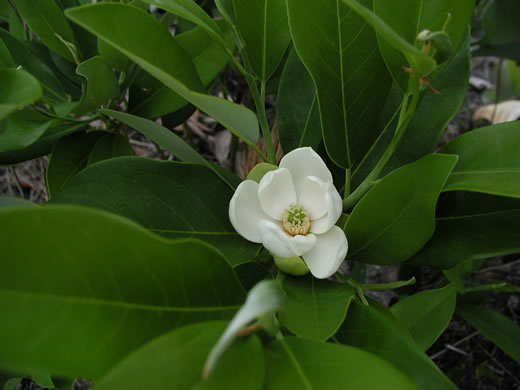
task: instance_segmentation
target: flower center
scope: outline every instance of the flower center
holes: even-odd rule
[[[306,235],[309,231],[311,224],[309,216],[307,211],[302,205],[296,204],[292,204],[285,210],[282,221],[284,228],[288,233],[294,236],[297,235]]]

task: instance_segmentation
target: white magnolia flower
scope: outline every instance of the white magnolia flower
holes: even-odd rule
[[[251,180],[245,180],[238,187],[230,202],[229,215],[232,225],[239,234],[250,241],[263,244],[273,255],[284,258],[301,256],[313,275],[318,278],[327,278],[335,273],[346,256],[348,245],[344,231],[335,225],[342,212],[342,199],[333,184],[331,173],[321,158],[312,148],[307,147],[293,150],[282,158],[278,169],[266,173],[259,183]]]

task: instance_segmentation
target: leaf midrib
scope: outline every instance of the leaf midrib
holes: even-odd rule
[[[120,301],[95,298],[90,298],[65,295],[61,296],[52,294],[33,293],[9,290],[0,290],[0,296],[15,297],[27,299],[42,300],[60,302],[67,304],[89,305],[111,307],[122,309],[149,311],[158,312],[197,312],[232,311],[239,309],[242,305],[212,306],[202,306],[194,307],[151,305]]]

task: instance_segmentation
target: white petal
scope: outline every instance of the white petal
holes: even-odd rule
[[[235,230],[246,239],[253,242],[258,243],[262,242],[259,226],[259,222],[265,219],[270,220],[270,218],[262,209],[258,196],[258,183],[251,180],[244,180],[237,188],[230,202],[229,209],[229,218]]]
[[[305,147],[296,149],[290,152],[283,157],[279,163],[280,168],[286,168],[290,171],[296,191],[297,195],[301,194],[301,189],[304,179],[308,176],[316,176],[324,182],[332,182],[332,175],[324,162],[318,154],[311,147]]]
[[[317,234],[322,234],[328,231],[337,221],[341,215],[343,203],[341,197],[331,181],[325,184],[325,202],[327,210],[327,214],[319,219],[311,221],[310,232]]]
[[[289,257],[300,256],[312,249],[316,242],[316,236],[313,234],[290,236],[283,228],[280,223],[266,220],[262,220],[259,225],[264,247],[274,255],[285,258]]]
[[[325,199],[327,186],[322,180],[314,176],[309,176],[304,179],[298,199],[298,203],[305,207],[305,208],[309,213],[310,221],[319,219],[328,212]]]
[[[266,173],[259,183],[258,196],[260,200],[260,203],[265,213],[277,220],[282,220],[284,212],[291,203],[296,203],[296,194],[291,175],[287,169],[283,168],[278,169]]]
[[[320,279],[327,278],[335,273],[343,261],[348,251],[348,244],[347,239],[343,230],[336,226],[333,226],[329,231],[324,234],[318,235],[316,245],[308,252],[302,256],[305,262],[309,268],[313,276]]]

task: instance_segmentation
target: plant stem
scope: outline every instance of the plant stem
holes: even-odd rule
[[[409,87],[409,92],[404,96],[400,114],[396,131],[390,143],[378,162],[370,173],[356,189],[354,192],[353,192],[343,200],[343,207],[344,211],[351,209],[372,187],[377,181],[382,171],[397,148],[407,128],[409,123],[415,112],[420,96],[420,79],[412,78],[413,82],[411,87]],[[408,106],[408,98],[413,93],[412,103]]]
[[[83,119],[78,119],[70,117],[64,117],[53,114],[42,108],[37,106],[38,105],[33,104],[32,107],[39,112],[45,116],[55,119],[58,119],[71,122],[82,123],[88,123],[100,118],[101,116],[100,114],[96,114],[90,117]]]
[[[247,74],[245,77],[250,89],[256,109],[262,132],[267,153],[267,159],[263,159],[271,163],[276,165],[276,159],[269,126],[268,123],[265,108],[265,82],[261,82],[260,94],[255,81],[251,75]]]

